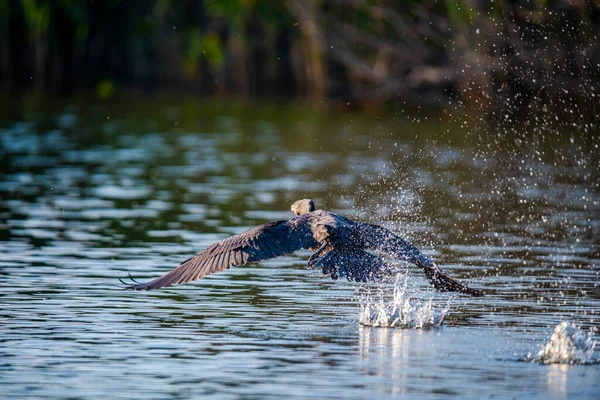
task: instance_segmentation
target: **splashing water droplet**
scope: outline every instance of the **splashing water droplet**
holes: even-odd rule
[[[449,310],[449,303],[441,310],[436,310],[432,302],[431,298],[424,303],[414,299],[408,288],[408,276],[403,276],[399,275],[394,285],[393,299],[387,305],[384,299],[384,293],[380,289],[378,298],[374,299],[369,292],[360,299],[361,305],[360,324],[364,326],[381,327],[389,327],[407,329],[430,329],[441,325]]]
[[[591,334],[586,334],[573,323],[562,321],[556,326],[552,335],[548,343],[534,356],[528,356],[528,360],[545,364],[592,364],[599,363],[600,359],[594,358],[594,350],[597,343],[591,338]]]

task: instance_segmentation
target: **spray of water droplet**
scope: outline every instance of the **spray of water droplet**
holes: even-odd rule
[[[449,310],[450,301],[440,310],[434,306],[431,298],[424,302],[418,300],[408,288],[408,276],[399,275],[394,283],[392,299],[386,301],[386,296],[383,289],[379,288],[375,297],[369,290],[359,298],[361,310],[360,319],[360,324],[364,326],[400,328],[403,329],[430,329],[441,325]]]
[[[591,364],[600,363],[600,359],[594,357],[594,350],[597,342],[592,340],[591,333],[586,333],[573,323],[562,321],[556,326],[552,335],[548,343],[535,355],[529,354],[526,360],[546,364]]]

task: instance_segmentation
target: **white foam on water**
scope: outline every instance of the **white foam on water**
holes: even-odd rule
[[[579,328],[573,323],[562,321],[556,326],[552,335],[548,343],[534,356],[528,355],[528,360],[545,364],[592,364],[599,363],[600,359],[594,358],[594,350],[597,342],[592,340],[591,333],[586,333]]]
[[[360,304],[361,310],[359,323],[364,326],[379,327],[387,327],[407,329],[430,329],[441,325],[449,310],[449,302],[442,310],[437,310],[434,306],[431,298],[424,302],[414,297],[412,293],[408,290],[408,276],[399,275],[395,281],[392,300],[386,302],[385,295],[383,289],[378,289],[378,295],[372,296],[370,291],[360,297]]]

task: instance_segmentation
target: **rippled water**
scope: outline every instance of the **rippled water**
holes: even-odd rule
[[[266,106],[239,108],[234,105],[138,100],[107,105],[83,102],[67,105],[57,102],[46,108],[25,107],[6,112],[0,125],[0,397],[67,398],[185,398],[211,395],[216,398],[345,397],[480,398],[599,398],[600,365],[547,365],[518,361],[541,350],[560,321],[572,321],[598,341],[600,298],[600,220],[598,132],[574,128],[570,132],[524,128],[521,133],[469,128],[436,118],[319,113]],[[475,298],[433,292],[418,270],[408,280],[416,300],[438,312],[449,306],[442,326],[429,330],[366,327],[359,324],[363,291],[393,293],[393,284],[369,286],[325,279],[318,271],[305,270],[307,252],[230,270],[190,284],[153,292],[121,292],[117,279],[131,273],[139,280],[155,278],[217,240],[268,220],[289,218],[291,201],[312,196],[320,206],[365,221],[384,224],[412,240],[452,275],[488,292],[487,297]]]

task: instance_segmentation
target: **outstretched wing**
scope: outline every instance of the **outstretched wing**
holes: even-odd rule
[[[268,259],[291,253],[300,249],[313,247],[318,244],[313,237],[310,227],[303,218],[295,218],[289,221],[277,221],[258,226],[247,231],[230,237],[215,243],[205,250],[193,257],[183,262],[179,267],[156,279],[146,283],[128,285],[126,289],[141,290],[148,290],[157,289],[175,284],[180,284],[199,279],[207,275],[235,266],[241,266],[247,263]]]
[[[416,247],[406,240],[381,226],[373,224],[359,223],[358,228],[359,232],[366,249],[382,251],[388,257],[426,266],[433,265],[432,261],[418,250]]]
[[[436,265],[435,264],[427,265],[423,265],[418,262],[416,264],[423,269],[431,285],[439,291],[444,292],[459,292],[471,295],[472,296],[479,297],[484,296],[484,292],[479,290],[470,288],[465,284],[457,281],[449,276]]]
[[[439,291],[445,292],[449,291],[465,293],[474,296],[484,296],[483,292],[478,290],[472,289],[466,285],[457,281],[449,276],[444,272],[430,259],[423,254],[411,243],[390,231],[378,225],[361,223],[358,228],[366,249],[377,250],[392,258],[406,261],[414,264],[422,268],[431,285]]]

